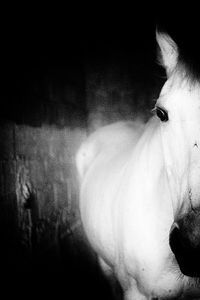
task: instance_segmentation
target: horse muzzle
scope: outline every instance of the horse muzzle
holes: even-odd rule
[[[185,215],[172,225],[170,232],[169,242],[171,249],[174,254],[177,261],[180,269],[183,274],[190,277],[200,277],[200,209],[197,209],[190,212]]]

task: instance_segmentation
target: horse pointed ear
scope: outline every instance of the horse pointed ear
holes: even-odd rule
[[[168,78],[174,70],[177,64],[178,60],[178,48],[176,44],[171,38],[168,34],[156,31],[156,39],[160,49],[159,62],[159,63],[165,68]]]

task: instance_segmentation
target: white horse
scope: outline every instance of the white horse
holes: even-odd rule
[[[188,69],[180,60],[177,44],[166,34],[157,32],[156,36],[161,52],[162,65],[166,68],[167,80],[162,89],[154,109],[155,115],[145,124],[138,122],[120,122],[103,127],[87,138],[78,151],[76,158],[77,167],[80,179],[80,209],[83,226],[89,241],[99,258],[100,263],[104,271],[108,274],[114,274],[120,283],[126,300],[159,299],[200,299],[200,191],[199,187],[200,181],[200,83],[191,76]]]

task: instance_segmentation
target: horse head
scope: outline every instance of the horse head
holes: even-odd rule
[[[170,244],[171,248],[174,253],[183,274],[193,277],[200,277],[200,190],[199,186],[200,182],[200,86],[199,81],[192,72],[188,65],[181,60],[179,53],[178,48],[174,41],[167,35],[162,33],[157,33],[157,40],[161,50],[161,62],[166,69],[167,76],[167,80],[162,89],[156,104],[155,109],[157,115],[161,120],[160,124],[165,163],[172,196],[174,216],[174,221],[170,233]]]

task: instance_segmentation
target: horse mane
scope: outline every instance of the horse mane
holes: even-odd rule
[[[179,72],[183,77],[183,79],[186,79],[190,84],[194,85],[198,83],[200,83],[200,63],[198,63],[198,59],[196,62],[194,59],[195,58],[188,57],[184,54],[180,53],[179,56],[178,60],[177,69]]]

